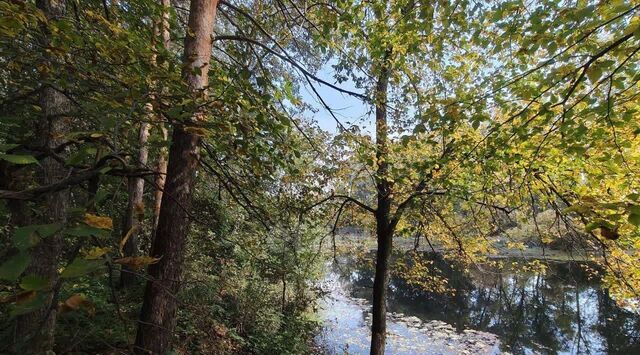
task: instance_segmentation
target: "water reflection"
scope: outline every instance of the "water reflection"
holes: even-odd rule
[[[424,320],[441,320],[455,326],[458,331],[469,328],[497,334],[501,339],[501,350],[519,354],[537,353],[554,354],[558,353],[575,354],[640,354],[640,317],[636,314],[618,307],[597,279],[592,278],[577,262],[549,263],[545,274],[512,267],[488,267],[476,268],[465,274],[433,254],[426,254],[422,256],[434,261],[434,265],[449,281],[449,286],[455,290],[454,294],[444,295],[424,291],[408,284],[400,277],[392,277],[388,303],[390,311],[420,318]],[[373,276],[372,263],[362,261],[346,260],[335,270],[350,297],[370,299]]]

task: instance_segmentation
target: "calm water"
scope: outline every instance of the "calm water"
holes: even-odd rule
[[[507,267],[485,267],[463,274],[451,265],[432,255],[425,254],[424,257],[435,261],[434,265],[438,272],[449,280],[449,286],[456,290],[453,295],[445,296],[423,291],[409,285],[400,277],[392,277],[388,302],[389,311],[400,316],[390,322],[389,329],[392,334],[387,348],[390,354],[447,354],[460,353],[460,343],[475,342],[481,333],[472,333],[469,341],[469,329],[492,333],[499,337],[501,343],[486,353],[507,352],[519,354],[640,354],[640,316],[617,306],[598,280],[589,277],[578,263],[549,263],[546,274]],[[328,293],[324,304],[325,330],[320,339],[331,352],[347,351],[355,354],[368,353],[368,315],[373,279],[373,263],[348,259],[331,268],[327,275]],[[453,335],[442,336],[432,332],[426,335],[406,325],[401,318],[407,318],[410,326],[412,316],[426,322],[435,320],[445,322],[454,328]]]

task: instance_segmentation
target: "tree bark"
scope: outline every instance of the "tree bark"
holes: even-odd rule
[[[155,179],[156,189],[154,195],[154,209],[153,232],[152,236],[155,237],[156,232],[160,215],[160,211],[167,171],[167,160],[168,150],[164,147],[162,147],[159,152],[156,170],[158,174]],[[168,141],[168,130],[161,121],[159,127],[161,131],[163,141]]]
[[[167,169],[167,160],[168,152],[167,148],[163,146],[159,152],[156,170],[158,173],[155,180],[155,186],[153,216],[154,214],[152,233],[152,237],[155,237],[155,233],[157,229],[160,212],[161,204],[166,177]],[[170,43],[169,20],[169,9],[171,5],[170,0],[161,0],[161,2],[163,9],[162,17],[158,27],[164,48],[169,49],[171,42]],[[163,142],[168,140],[168,131],[161,119],[161,117],[158,117],[158,126],[162,135]]]
[[[54,334],[56,318],[56,301],[54,297],[55,289],[47,292],[42,307],[30,313],[16,317],[15,335],[16,351],[23,353],[35,354],[44,353],[52,350],[54,343]],[[70,121],[71,102],[64,94],[52,87],[45,84],[40,97],[40,103],[43,114],[36,127],[38,144],[45,148],[52,149],[64,143],[64,137],[72,125]],[[48,279],[49,285],[55,285],[58,279],[57,266],[57,258],[61,251],[61,235],[57,234],[43,239],[30,252],[33,261],[26,270],[25,275],[36,275]],[[65,223],[69,202],[69,190],[66,189],[45,195],[40,216],[31,221],[38,224]],[[40,162],[37,179],[41,185],[48,185],[64,179],[68,173],[61,163],[48,156]],[[42,10],[48,19],[54,20],[63,16],[65,12],[65,1],[47,0],[49,1],[37,1],[38,8]],[[47,29],[43,27],[43,43],[48,43]],[[55,62],[49,62],[49,66],[55,66]]]
[[[127,209],[123,223],[122,234],[122,238],[126,238],[127,234],[129,235],[123,248],[123,253],[125,257],[136,256],[138,253],[138,244],[137,237],[141,230],[141,226],[144,215],[144,203],[143,199],[144,191],[144,179],[136,176],[128,178],[128,191],[129,195]],[[149,136],[149,123],[142,122],[139,130],[138,141],[139,147],[136,165],[139,168],[146,168],[148,157],[148,149],[147,144]],[[136,278],[135,271],[127,266],[123,265],[120,276],[120,288],[126,288],[132,286],[135,282]],[[153,109],[151,104],[147,104],[148,117],[153,117]]]
[[[150,279],[146,285],[135,347],[136,353],[166,354],[171,348],[171,340],[176,321],[176,312],[178,303],[176,297],[180,288],[186,240],[190,225],[190,220],[187,213],[191,205],[196,170],[198,165],[200,137],[188,131],[184,125],[176,125],[173,131],[168,163],[165,191],[163,195],[156,234],[152,247],[151,254],[162,259],[148,268]],[[182,76],[195,96],[201,94],[208,84],[208,72],[211,55],[213,28],[218,0],[191,0],[190,11],[184,52],[185,64]],[[204,114],[197,111],[192,119],[194,123],[203,119]]]
[[[123,222],[122,238],[126,238],[127,233],[131,232],[123,248],[124,256],[137,256],[139,244],[137,239],[141,230],[144,206],[143,196],[144,192],[144,180],[140,177],[129,178],[129,198],[126,217]],[[154,195],[152,237],[155,235],[167,168],[167,148],[161,147],[157,167],[158,174],[155,179],[156,189]],[[154,24],[154,39],[160,38],[163,48],[167,49],[169,45],[169,16],[170,0],[160,0],[163,9],[161,18]],[[150,124],[142,121],[138,140],[139,144],[138,168],[146,167],[148,159],[148,150],[147,143],[149,136]],[[150,95],[151,101],[147,106],[149,122],[157,121],[164,141],[168,139],[167,132],[154,105],[157,106],[158,95],[154,94]],[[130,267],[123,265],[120,280],[120,287],[125,288],[135,284],[136,274]],[[151,61],[153,66],[157,65],[156,56],[152,55]]]
[[[386,306],[387,290],[389,279],[389,265],[392,248],[393,230],[390,213],[391,211],[393,184],[388,177],[389,162],[388,147],[387,100],[387,92],[390,73],[389,64],[391,53],[390,49],[385,52],[378,75],[375,93],[376,117],[376,154],[378,167],[376,175],[377,201],[377,208],[375,212],[376,223],[377,249],[375,275],[373,289],[372,332],[370,354],[383,355],[385,350],[386,332]]]

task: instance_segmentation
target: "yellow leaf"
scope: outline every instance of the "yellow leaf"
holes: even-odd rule
[[[83,296],[79,294],[74,294],[65,301],[58,304],[58,311],[61,313],[77,310],[83,307],[89,314],[94,315],[95,313],[95,307],[92,302],[88,300]]]
[[[110,252],[111,248],[107,247],[102,248],[98,247],[94,247],[85,253],[85,259],[94,260],[101,258],[101,257],[109,252]]]
[[[156,258],[149,256],[138,256],[136,257],[126,257],[115,260],[114,263],[125,265],[134,270],[138,270],[144,267],[144,266],[157,263],[161,258]]]
[[[84,217],[84,223],[90,226],[103,229],[107,229],[111,230],[113,227],[113,222],[111,218],[107,217],[99,216],[87,213]]]
[[[78,294],[75,294],[70,297],[64,302],[69,308],[76,310],[87,300],[82,295]]]

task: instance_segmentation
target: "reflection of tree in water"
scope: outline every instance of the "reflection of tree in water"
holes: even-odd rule
[[[475,270],[466,275],[440,257],[430,254],[425,256],[434,261],[433,265],[455,291],[452,295],[444,295],[426,291],[410,285],[397,275],[391,279],[388,303],[391,311],[417,316],[425,320],[442,320],[454,325],[459,330],[469,328],[487,331],[500,335],[504,349],[515,353],[524,353],[526,348],[542,353],[554,354],[559,352],[576,353],[640,354],[640,317],[617,306],[606,290],[601,288],[598,280],[591,279],[578,263],[549,263],[545,274],[520,269],[487,267]],[[340,275],[352,285],[351,292],[353,297],[369,298],[373,277],[373,270],[370,263],[349,261],[341,266]]]
[[[604,338],[606,349],[609,354],[640,354],[640,317],[631,315],[629,312],[617,306],[614,301],[610,298],[608,290],[604,289],[597,290],[598,306],[598,317],[597,330]]]

